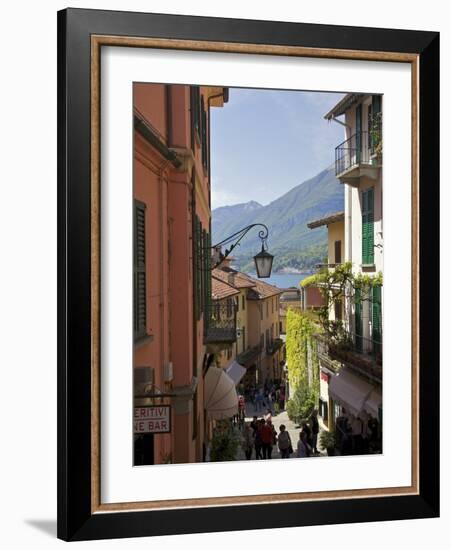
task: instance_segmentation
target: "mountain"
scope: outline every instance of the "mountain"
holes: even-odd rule
[[[247,225],[260,222],[265,223],[269,228],[268,249],[275,256],[273,269],[277,271],[283,269],[309,269],[316,263],[323,261],[327,254],[327,228],[323,227],[312,230],[307,227],[307,223],[313,220],[344,209],[344,189],[334,175],[334,169],[330,168],[322,171],[314,177],[298,185],[274,201],[264,206],[254,201],[215,209],[212,213],[212,235],[213,243],[218,242]],[[233,253],[236,260],[235,264],[241,269],[252,269],[252,256],[259,250],[258,227],[250,231]]]
[[[216,239],[215,235],[221,235],[228,236],[234,232],[237,220],[244,219],[256,212],[259,209],[264,207],[256,201],[251,201],[246,203],[242,203],[230,206],[224,206],[213,210],[212,216],[213,230],[212,228],[214,243],[218,242],[223,239]]]

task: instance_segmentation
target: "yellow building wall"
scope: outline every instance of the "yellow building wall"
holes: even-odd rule
[[[335,263],[335,241],[341,241],[341,261],[344,262],[345,247],[344,236],[344,221],[340,221],[328,225],[328,263],[331,264]]]

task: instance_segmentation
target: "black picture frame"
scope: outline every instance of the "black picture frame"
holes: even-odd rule
[[[435,517],[439,515],[439,79],[439,33],[431,32],[184,16],[77,9],[69,9],[58,12],[58,537],[65,540],[81,540],[206,532]],[[419,494],[415,495],[317,501],[102,513],[91,513],[91,439],[87,436],[91,428],[91,241],[90,208],[91,149],[90,88],[91,39],[92,34],[307,47],[340,50],[411,53],[419,55],[419,338]]]

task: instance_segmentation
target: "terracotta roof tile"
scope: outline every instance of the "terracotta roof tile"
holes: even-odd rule
[[[269,284],[260,280],[253,279],[251,280],[255,281],[255,286],[248,293],[248,299],[263,299],[275,296],[283,293],[283,289],[277,287]]]
[[[213,273],[212,280],[212,296],[213,300],[219,300],[223,299],[239,294],[239,290],[238,290],[225,282],[215,277]]]
[[[250,288],[255,286],[255,280],[246,275],[231,268],[227,268],[219,269],[217,268],[213,270],[213,276],[238,289],[245,288]]]

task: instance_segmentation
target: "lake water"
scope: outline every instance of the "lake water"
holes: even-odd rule
[[[294,287],[299,288],[299,283],[305,278],[309,276],[312,272],[310,273],[273,273],[270,278],[260,279],[264,282],[271,284],[280,288],[285,288]],[[257,279],[257,274],[252,272],[248,274]]]

